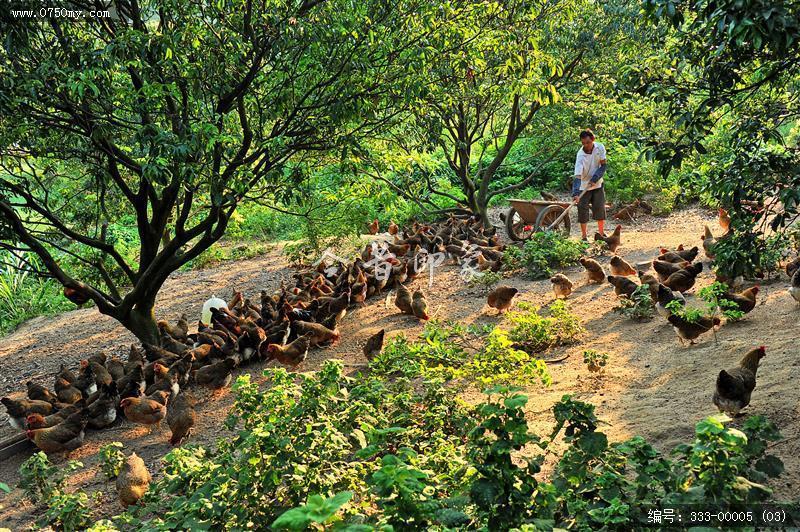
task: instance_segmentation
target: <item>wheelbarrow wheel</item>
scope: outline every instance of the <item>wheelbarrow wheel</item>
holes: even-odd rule
[[[515,208],[511,207],[506,214],[505,221],[507,233],[509,237],[512,241],[524,241],[530,238],[534,232],[533,225],[525,221],[516,210]]]
[[[540,211],[535,224],[535,231],[546,231],[550,225],[553,224],[564,211],[564,207],[557,205],[550,205]],[[568,236],[570,234],[571,226],[569,216],[565,216],[553,230],[560,231]]]

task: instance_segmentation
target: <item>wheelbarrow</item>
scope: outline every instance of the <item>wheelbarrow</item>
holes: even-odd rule
[[[508,199],[511,206],[505,214],[505,223],[508,236],[512,241],[523,241],[529,239],[536,231],[557,230],[569,235],[571,227],[568,212],[575,203],[537,200]]]

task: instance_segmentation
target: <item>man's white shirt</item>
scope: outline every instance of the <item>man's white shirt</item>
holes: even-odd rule
[[[603,184],[603,178],[599,179],[597,183],[590,183],[590,180],[595,171],[600,167],[600,161],[606,159],[606,150],[603,144],[598,142],[594,142],[592,153],[585,153],[582,147],[578,150],[575,163],[575,170],[573,175],[581,178],[581,182],[580,191],[600,188]]]

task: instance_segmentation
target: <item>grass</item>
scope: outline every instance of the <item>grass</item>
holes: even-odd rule
[[[16,329],[22,322],[34,317],[44,315],[53,315],[76,307],[62,295],[61,286],[55,280],[39,278],[27,271],[19,270],[24,265],[20,258],[7,254],[2,257],[4,265],[0,271],[0,337]],[[30,257],[25,258],[30,261]]]

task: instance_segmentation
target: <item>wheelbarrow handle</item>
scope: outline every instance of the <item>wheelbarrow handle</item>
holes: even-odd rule
[[[575,204],[576,202],[574,201],[569,204],[553,223],[550,224],[547,228],[547,230],[553,230],[569,213],[571,209]],[[587,191],[588,190],[582,190],[578,197],[578,201],[582,198]]]

